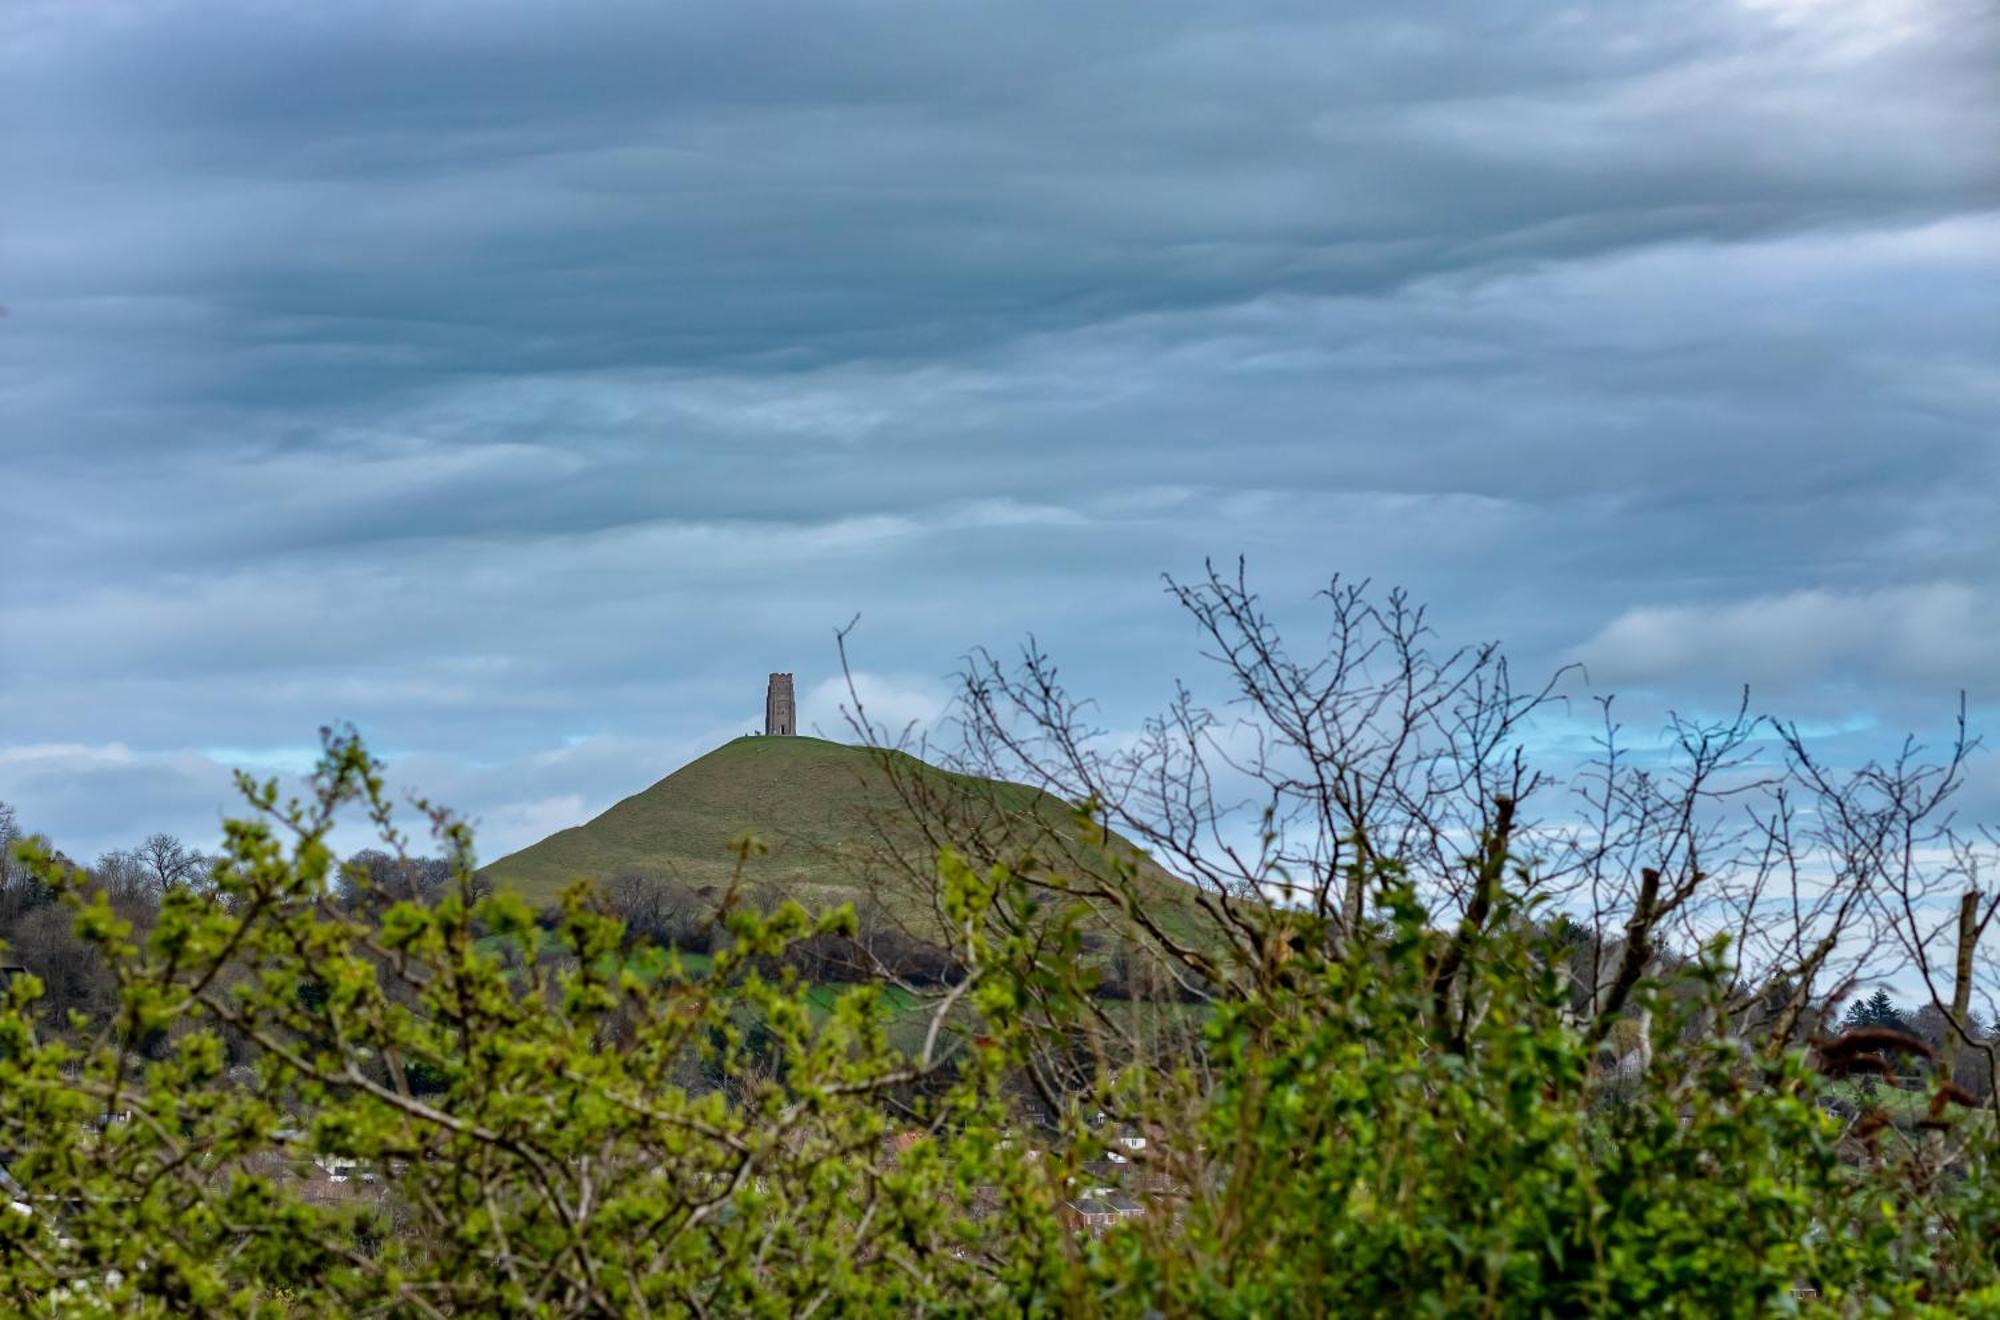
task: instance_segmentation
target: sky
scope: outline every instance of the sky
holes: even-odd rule
[[[327,723],[352,721],[398,776],[477,819],[487,857],[582,820],[760,720],[767,672],[797,673],[804,727],[840,731],[834,630],[860,615],[850,646],[874,715],[935,720],[961,656],[1037,637],[1110,729],[1128,728],[1206,670],[1160,579],[1242,554],[1275,613],[1311,635],[1313,590],[1335,574],[1407,586],[1447,640],[1501,639],[1524,673],[1580,662],[1577,692],[1625,692],[1640,720],[1730,707],[1742,685],[1848,760],[1946,725],[1962,689],[1979,723],[2000,703],[2000,11],[1985,0],[1627,0],[1617,5],[1180,3],[433,3],[7,2],[0,70],[0,799],[79,858],[165,830],[212,844],[233,768],[297,770]],[[1973,768],[1974,804],[2000,805],[1992,755]]]

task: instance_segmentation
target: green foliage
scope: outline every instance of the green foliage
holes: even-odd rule
[[[729,936],[706,961],[634,969],[619,957],[620,929],[575,888],[542,955],[508,960],[501,948],[540,948],[527,902],[475,889],[466,828],[435,817],[458,860],[454,890],[363,919],[330,900],[334,814],[357,800],[387,828],[379,770],[353,738],[334,738],[307,801],[281,804],[275,785],[245,783],[256,813],[230,825],[213,892],[171,892],[144,941],[42,851],[22,849],[119,977],[117,1012],[56,1039],[32,1029],[33,978],[12,985],[0,1025],[0,1143],[26,1212],[0,1212],[0,1294],[9,1310],[41,1314],[754,1315],[947,1313],[1565,1315],[1790,1313],[1808,1287],[1837,1315],[2000,1312],[2000,1211],[1987,1139],[1959,1132],[1860,1150],[1826,1109],[1804,1055],[1758,1050],[1720,1030],[1711,995],[1636,990],[1654,1045],[1651,1066],[1631,1079],[1609,1070],[1557,972],[1563,947],[1500,891],[1489,920],[1444,935],[1389,863],[1361,872],[1371,917],[1350,935],[1291,909],[1255,909],[1248,939],[1217,953],[1211,1005],[1198,1015],[1164,1003],[1143,1031],[1095,995],[1083,930],[1119,912],[944,850],[933,895],[966,975],[928,1002],[921,1038],[891,1039],[911,1003],[880,985],[809,986],[777,961],[791,942],[854,928],[852,910],[758,909],[730,883],[718,901]],[[1144,1213],[1104,1233],[1078,1232],[1066,1214],[1118,1134],[1144,1134],[1124,1177]],[[357,1162],[359,1195],[315,1199],[314,1163]],[[1714,992],[1723,974],[1714,949],[1689,981]],[[1134,904],[1148,891],[1129,867],[1119,881]]]

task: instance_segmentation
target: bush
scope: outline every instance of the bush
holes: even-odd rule
[[[925,1009],[923,1038],[891,1045],[896,1009],[875,985],[852,985],[831,1002],[792,972],[760,976],[758,962],[856,933],[851,914],[740,908],[709,971],[640,978],[612,957],[625,932],[573,892],[555,933],[570,957],[509,973],[474,943],[474,924],[524,937],[535,915],[509,895],[473,896],[466,833],[449,825],[461,885],[363,919],[338,902],[326,833],[343,802],[380,799],[379,772],[355,741],[333,741],[310,804],[287,812],[270,786],[251,786],[259,817],[232,824],[215,894],[171,894],[144,943],[31,847],[24,858],[62,895],[120,987],[115,1025],[81,1046],[38,1041],[26,1013],[36,987],[17,984],[0,1025],[0,1137],[30,1213],[0,1216],[0,1290],[19,1311],[395,1314],[754,1314],[1008,1309],[1129,1314],[1712,1314],[1787,1308],[1802,1287],[1842,1307],[1956,1314],[2000,1304],[1990,1126],[1953,1125],[1948,1144],[1848,1149],[1803,1051],[1759,1049],[1713,1026],[1727,974],[1711,948],[1670,996],[1639,986],[1654,1055],[1634,1087],[1612,1088],[1558,969],[1574,948],[1498,889],[1485,924],[1446,936],[1393,865],[1367,874],[1368,919],[1339,940],[1311,913],[1267,905],[1250,914],[1264,955],[1252,963],[1213,941],[1217,993],[1190,1031],[1125,1034],[1109,1025],[1081,949],[1081,905],[1050,904],[1046,884],[942,854],[938,899],[958,930],[963,978]],[[1138,1210],[1102,1234],[1074,1231],[1081,1191],[1129,1133],[1122,1197]],[[303,1156],[374,1178],[372,1200],[310,1198],[294,1172]],[[255,1043],[255,1072],[225,1075],[224,1027]],[[134,1044],[174,1023],[165,1057],[141,1065]],[[284,851],[273,818],[299,831]]]

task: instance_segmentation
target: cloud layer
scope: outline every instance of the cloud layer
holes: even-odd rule
[[[833,666],[832,629],[861,613],[856,648],[898,713],[930,711],[958,654],[1035,631],[1125,723],[1197,667],[1156,577],[1241,551],[1287,613],[1335,570],[1410,584],[1454,636],[1504,636],[1530,664],[1586,658],[1594,678],[1698,705],[1751,680],[1780,707],[1896,720],[1937,713],[1959,687],[1994,701],[2000,554],[2000,155],[2000,17],[1976,0],[1379,8],[1285,5],[880,6],[176,3],[23,6],[0,39],[0,166],[11,186],[0,228],[0,447],[9,530],[0,551],[0,797],[82,853],[165,828],[210,835],[225,764],[286,762],[329,719],[352,719],[424,787],[480,814],[498,851],[601,808],[756,717],[764,671],[791,668],[816,693]]]

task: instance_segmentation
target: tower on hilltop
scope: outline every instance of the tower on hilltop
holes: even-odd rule
[[[765,735],[791,736],[796,734],[796,711],[793,678],[792,673],[771,673],[767,688]]]

